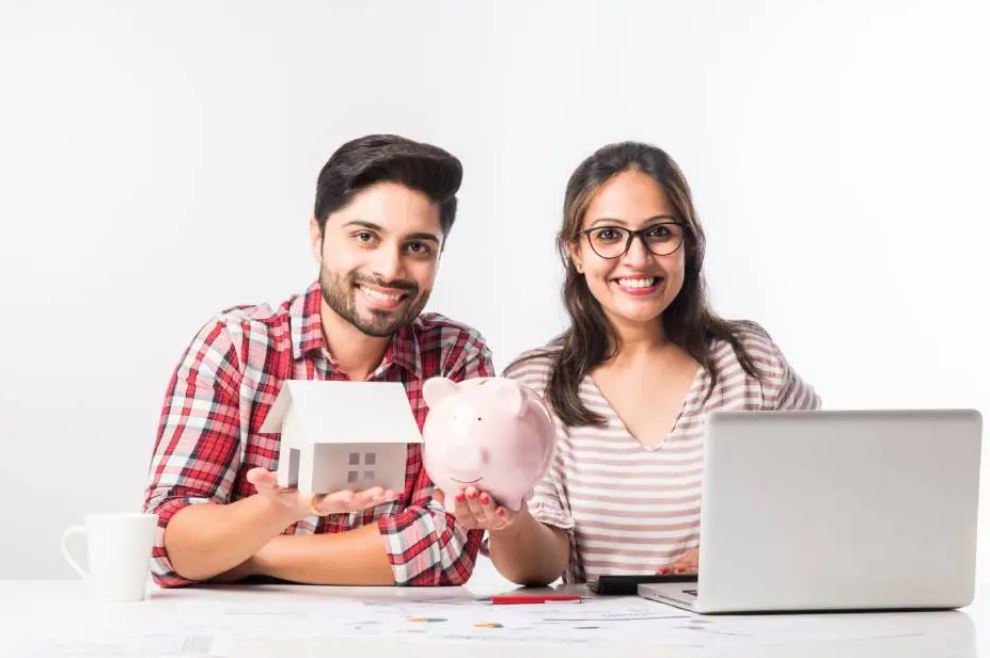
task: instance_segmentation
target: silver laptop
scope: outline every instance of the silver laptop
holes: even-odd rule
[[[974,593],[981,417],[976,410],[905,411],[715,412],[708,419],[705,440],[700,533],[701,549],[697,583],[674,582],[638,585],[639,596],[702,613],[821,610],[953,608],[969,605]]]

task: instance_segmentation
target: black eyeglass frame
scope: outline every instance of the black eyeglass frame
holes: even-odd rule
[[[611,260],[625,256],[631,247],[633,239],[638,237],[647,251],[655,256],[665,256],[675,253],[683,245],[688,226],[682,222],[669,221],[654,223],[637,231],[619,225],[599,225],[580,231],[578,235],[585,235],[592,250],[601,258]],[[622,252],[615,256],[604,256],[595,249],[591,236],[592,232],[605,229],[610,229],[628,232],[626,244]],[[672,250],[662,253],[658,253],[652,250],[647,243],[643,234],[660,226],[675,225],[681,227],[681,236],[677,244]]]

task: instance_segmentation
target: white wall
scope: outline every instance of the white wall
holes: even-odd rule
[[[710,241],[708,274],[719,311],[763,322],[830,408],[973,406],[990,415],[990,351],[986,346],[990,150],[987,3],[945,0],[702,2],[294,2],[5,2],[0,10],[0,280],[2,284],[0,371],[0,521],[0,577],[68,577],[57,548],[60,530],[91,510],[127,510],[139,506],[165,384],[188,339],[213,312],[232,304],[279,300],[305,287],[316,273],[305,243],[316,174],[336,145],[366,132],[391,131],[443,145],[462,158],[466,168],[461,208],[431,307],[480,327],[503,367],[517,352],[541,343],[562,327],[553,239],[568,173],[596,146],[619,139],[647,140],[666,148],[687,170]],[[990,486],[984,486],[981,547],[984,573],[990,568]]]

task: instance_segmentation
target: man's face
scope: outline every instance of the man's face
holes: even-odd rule
[[[314,218],[311,222],[311,239],[314,256],[320,264],[320,281],[324,300],[335,313],[369,336],[387,337],[416,318],[427,303],[437,272],[442,237],[439,207],[424,194],[397,183],[381,182],[370,186],[355,194],[347,205],[328,216],[322,235]]]

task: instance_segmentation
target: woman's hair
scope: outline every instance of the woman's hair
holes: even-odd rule
[[[729,342],[746,374],[759,378],[753,361],[747,354],[738,335],[745,330],[763,332],[759,326],[752,322],[726,320],[715,314],[710,305],[702,270],[706,238],[696,215],[688,185],[679,167],[662,149],[633,141],[603,146],[581,163],[569,179],[565,195],[562,226],[557,238],[557,246],[566,271],[562,292],[563,301],[571,320],[571,326],[546,348],[520,358],[510,368],[534,358],[550,356],[551,371],[545,398],[566,426],[602,425],[606,419],[584,406],[579,395],[579,387],[586,374],[616,356],[620,346],[617,334],[570,257],[569,245],[578,241],[584,215],[595,193],[612,177],[627,170],[638,170],[649,176],[663,189],[673,208],[676,220],[684,225],[685,272],[682,290],[662,313],[663,328],[667,338],[690,354],[711,375],[706,399],[711,395],[716,383],[715,363],[712,354],[712,341],[717,339]]]

